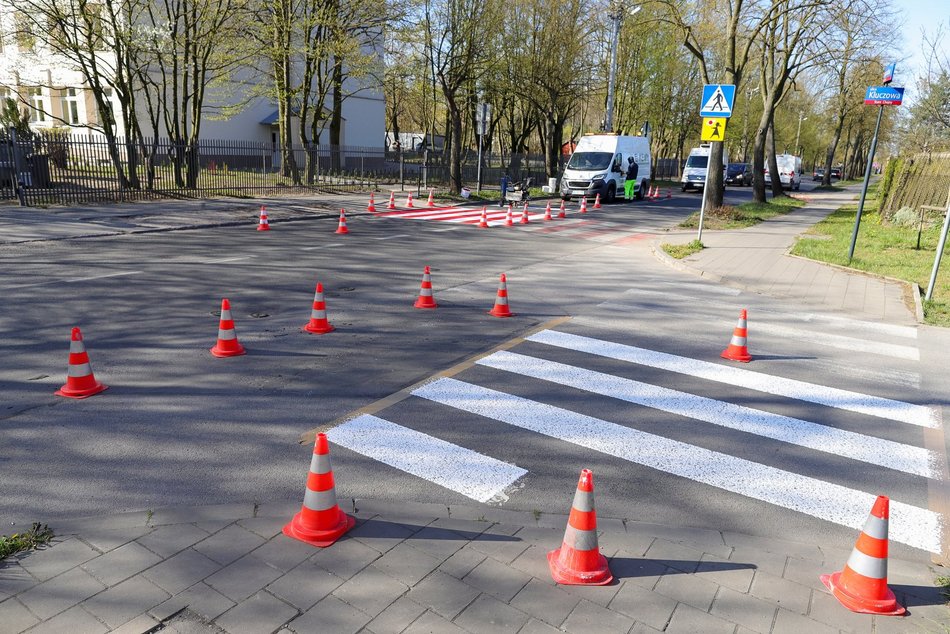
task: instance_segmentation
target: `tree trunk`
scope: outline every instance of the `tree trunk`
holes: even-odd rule
[[[777,164],[776,155],[774,133],[774,118],[770,122],[767,135],[768,157],[771,186],[773,198],[784,195],[784,190],[781,182],[781,178]]]

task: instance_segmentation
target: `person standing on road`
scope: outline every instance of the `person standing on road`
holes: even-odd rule
[[[638,173],[638,165],[633,156],[628,158],[628,166],[625,183],[625,201],[629,201],[634,199],[634,190]]]

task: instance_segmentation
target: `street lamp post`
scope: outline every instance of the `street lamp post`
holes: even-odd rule
[[[805,117],[803,111],[800,111],[799,116],[798,128],[796,137],[796,141],[794,147],[796,152],[798,152],[798,155],[801,155],[799,148],[800,135],[801,131],[802,122],[808,119],[808,117]]]
[[[604,122],[604,132],[613,132],[613,111],[615,95],[615,84],[617,68],[617,52],[620,27],[625,11],[632,15],[636,13],[643,7],[638,5],[633,7],[627,8],[622,0],[612,0],[608,14],[613,22],[611,43],[607,101]]]

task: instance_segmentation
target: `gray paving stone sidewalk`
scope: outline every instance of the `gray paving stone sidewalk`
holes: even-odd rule
[[[897,280],[889,280],[848,269],[823,264],[787,254],[795,241],[811,227],[841,206],[852,202],[859,189],[852,187],[842,192],[813,192],[802,195],[808,202],[806,206],[745,229],[716,231],[704,229],[702,241],[706,248],[681,260],[670,258],[660,247],[661,243],[684,244],[696,238],[696,230],[671,232],[654,241],[653,248],[657,257],[670,266],[745,290],[795,300],[806,306],[844,313],[860,318],[898,323],[915,324],[918,318],[911,285]]]
[[[562,632],[700,633],[950,632],[950,610],[933,582],[938,571],[924,562],[890,559],[889,583],[911,614],[903,618],[857,615],[846,610],[824,589],[817,575],[841,569],[849,553],[817,546],[728,533],[600,518],[600,549],[608,556],[615,583],[600,587],[560,586],[551,581],[545,553],[560,545],[567,516],[516,512],[492,507],[456,507],[351,499],[340,506],[357,518],[357,526],[333,546],[322,550],[282,535],[281,529],[299,508],[299,504],[233,505],[171,509],[80,519],[55,527],[57,537],[53,546],[0,561],[0,631],[5,633],[104,632],[335,633]]]

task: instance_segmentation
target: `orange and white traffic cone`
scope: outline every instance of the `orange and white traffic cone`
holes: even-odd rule
[[[582,198],[579,213],[584,214],[588,212],[587,205],[586,196]]]
[[[437,307],[437,304],[434,300],[431,281],[430,268],[427,264],[424,269],[419,295],[413,306],[418,309],[433,309]]]
[[[528,205],[526,201],[523,207],[520,224],[529,224],[530,222],[529,218]]]
[[[512,204],[510,202],[507,209],[506,221],[504,226],[509,227],[513,226],[512,208]]]
[[[557,217],[559,219],[565,219],[566,217],[565,201],[562,199]]]
[[[511,317],[515,315],[509,309],[506,279],[506,275],[502,272],[500,279],[494,306],[489,312],[490,315],[501,318]]]
[[[747,349],[747,309],[742,309],[730,343],[725,350],[721,353],[721,357],[730,360],[742,362],[749,362],[752,358]]]
[[[547,556],[552,577],[556,583],[570,585],[606,585],[614,581],[606,559],[599,551],[593,493],[593,475],[591,470],[583,469],[580,475],[564,537],[560,548],[549,552]]]
[[[411,192],[408,192],[406,204],[407,209],[408,208],[414,208],[413,200]]]
[[[336,496],[334,478],[330,461],[328,440],[324,433],[319,433],[316,437],[302,508],[283,529],[283,534],[321,548],[330,546],[355,525],[355,519],[345,514],[339,507]]]
[[[270,229],[268,217],[267,212],[265,206],[262,205],[260,209],[259,222],[257,227],[257,231],[269,231]]]
[[[367,211],[371,213],[375,213],[376,211],[375,203],[374,198],[374,194],[372,191],[370,195],[370,200],[367,209]]]
[[[237,338],[231,313],[230,301],[226,298],[222,300],[220,315],[218,335],[216,345],[210,349],[211,354],[217,357],[229,357],[243,355],[247,352],[239,342]]]
[[[477,224],[478,228],[489,228],[489,224],[487,220],[487,206],[483,206],[481,217],[481,219],[478,225]]]
[[[71,333],[70,350],[68,359],[66,383],[53,394],[69,398],[82,399],[97,394],[105,390],[108,387],[95,379],[83,341],[81,330],[77,327],[73,327]]]
[[[551,212],[552,212],[550,202],[548,202],[546,206],[545,213],[543,219],[543,221],[551,221],[552,217]]]
[[[894,594],[887,584],[888,533],[889,513],[889,498],[885,496],[878,496],[852,552],[842,571],[819,576],[822,582],[842,605],[855,612],[871,614],[899,616],[905,614],[905,608],[898,604]]]
[[[333,331],[335,328],[328,322],[324,297],[324,292],[322,283],[318,282],[316,286],[315,294],[313,302],[310,321],[302,329],[303,331],[315,334],[324,334]]]
[[[428,198],[426,206],[430,208],[435,207],[434,196],[434,189],[430,189]]]
[[[660,186],[656,185],[651,196],[651,199],[654,200],[658,199],[659,195],[659,187]]]
[[[387,206],[387,210],[392,210],[396,209],[395,202],[395,193],[393,190],[390,195],[389,201]]]
[[[597,193],[595,199],[595,201],[593,207],[595,209],[600,209],[601,207],[600,195],[601,194]]]
[[[349,233],[346,220],[345,210],[341,208],[338,226],[337,230],[334,232],[337,234],[347,234]]]

